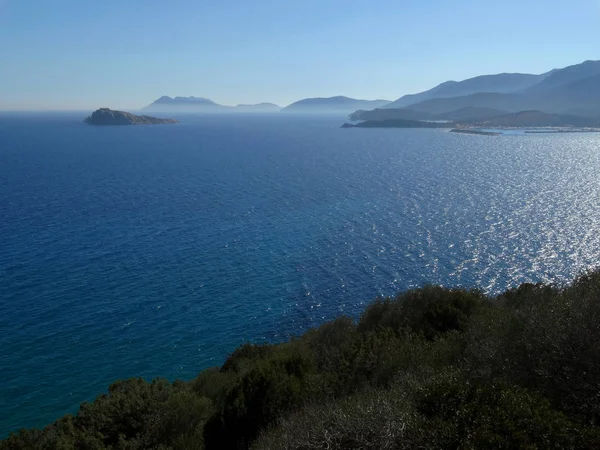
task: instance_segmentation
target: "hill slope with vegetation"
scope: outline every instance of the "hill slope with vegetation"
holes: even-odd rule
[[[600,271],[579,276],[569,287],[525,284],[492,299],[475,290],[426,287],[406,292],[394,298],[379,299],[366,308],[358,321],[343,316],[284,344],[242,346],[232,353],[222,367],[204,370],[192,382],[132,379],[115,383],[92,403],[82,405],[76,416],[67,415],[42,430],[23,430],[0,442],[0,449],[260,449],[383,449],[560,448],[569,449],[600,448]]]

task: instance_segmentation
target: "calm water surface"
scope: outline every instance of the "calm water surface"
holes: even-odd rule
[[[220,363],[242,341],[282,340],[342,313],[356,317],[371,299],[428,283],[479,288],[493,294],[522,282],[564,282],[598,263],[600,255],[600,136],[591,134],[486,137],[454,134],[439,130],[340,129],[343,118],[303,118],[284,116],[183,116],[180,124],[171,126],[95,128],[79,123],[84,114],[5,114],[0,114],[0,428],[0,437],[17,428],[44,425],[102,392],[114,379],[135,376],[189,379],[202,369]]]

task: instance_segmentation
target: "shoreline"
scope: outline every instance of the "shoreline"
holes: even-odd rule
[[[472,129],[463,129],[455,128],[448,131],[452,133],[467,134],[475,135],[494,136],[499,136],[502,134],[499,132],[493,132],[480,130]]]

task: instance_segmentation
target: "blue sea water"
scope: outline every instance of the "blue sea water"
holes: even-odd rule
[[[344,118],[272,116],[182,116],[178,125],[98,128],[81,124],[82,114],[5,114],[0,114],[0,428],[0,437],[20,427],[43,426],[98,395],[115,379],[135,376],[191,379],[202,369],[222,363],[227,354],[244,341],[278,341],[344,313],[356,317],[372,299],[428,283],[481,288],[492,295],[523,282],[565,282],[600,261],[600,135],[586,134],[487,137],[453,134],[441,130],[339,129]]]

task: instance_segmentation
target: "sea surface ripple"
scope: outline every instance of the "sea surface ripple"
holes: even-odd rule
[[[20,427],[43,426],[101,393],[116,379],[135,376],[191,379],[203,368],[219,364],[240,342],[280,341],[343,313],[356,318],[370,300],[426,284],[477,287],[493,295],[523,282],[564,283],[598,263],[600,254],[600,135],[581,134],[485,137],[454,134],[438,130],[340,129],[343,118],[272,116],[182,116],[180,125],[97,128],[80,124],[81,114],[2,114],[0,121],[0,437]]]

